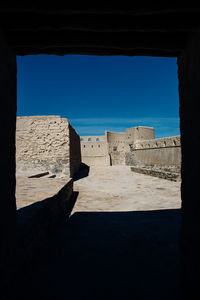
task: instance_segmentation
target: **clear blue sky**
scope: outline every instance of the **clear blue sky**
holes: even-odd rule
[[[126,128],[137,126],[150,126],[155,128],[156,137],[174,136],[180,134],[179,125],[179,111],[177,70],[176,58],[133,57],[117,56],[110,57],[69,55],[63,56],[42,55],[17,57],[18,73],[18,116],[33,115],[58,115],[68,118],[71,123],[80,135],[103,135],[105,130],[124,132]]]

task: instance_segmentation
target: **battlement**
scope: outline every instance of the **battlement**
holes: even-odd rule
[[[126,129],[126,132],[114,132],[106,131],[104,136],[81,136],[81,149],[82,161],[91,165],[102,164],[103,160],[107,165],[120,165],[131,164],[136,161],[138,162],[152,164],[159,164],[180,165],[181,161],[181,151],[180,136],[169,137],[163,138],[155,139],[155,132],[153,127],[138,126]],[[153,151],[147,151],[145,150],[151,150]],[[102,159],[106,157],[106,160]]]

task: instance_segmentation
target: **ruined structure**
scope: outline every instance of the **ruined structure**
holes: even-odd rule
[[[106,131],[104,136],[93,136],[91,137],[87,136],[81,137],[81,149],[82,161],[89,165],[135,165],[139,164],[169,166],[181,166],[181,151],[180,136],[171,137],[165,138],[155,139],[154,129],[150,127],[144,127],[140,126],[127,129],[125,133],[111,132]]]
[[[49,3],[47,7],[41,3],[10,3],[1,2],[0,7],[1,22],[0,45],[1,73],[0,71],[1,97],[0,139],[3,143],[0,155],[1,172],[2,176],[1,181],[1,216],[0,220],[1,236],[1,247],[0,251],[1,263],[0,267],[4,280],[9,279],[3,290],[14,294],[14,290],[10,286],[11,271],[10,264],[10,259],[17,260],[14,254],[16,225],[15,180],[15,144],[17,81],[16,55],[39,54],[57,54],[128,55],[142,55],[172,57],[178,57],[178,67],[180,110],[181,147],[182,159],[181,171],[182,181],[181,193],[182,201],[182,226],[180,240],[181,281],[184,300],[199,296],[200,274],[200,202],[198,198],[199,192],[199,170],[200,166],[199,145],[200,141],[199,136],[199,112],[197,108],[199,103],[200,93],[200,10],[198,6],[186,5],[163,4],[147,6],[142,2],[128,7],[110,6],[104,7],[99,5],[97,9],[93,7],[73,7],[67,3],[60,5],[56,3]],[[10,299],[15,298],[10,294]]]
[[[50,174],[54,174],[58,176],[67,176],[72,177],[78,170],[81,164],[80,141],[79,136],[70,124],[67,119],[56,116],[26,116],[26,117],[17,117],[16,138],[16,166],[18,174],[21,172],[29,176],[35,173],[48,171]]]

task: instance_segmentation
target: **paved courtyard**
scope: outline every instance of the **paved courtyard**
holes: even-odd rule
[[[26,206],[38,201],[40,201],[53,196],[67,183],[67,180],[62,178],[28,178],[24,176],[21,175],[16,177],[16,197],[17,207],[18,209]]]
[[[78,198],[75,206],[73,212],[80,211],[129,211],[148,210],[180,208],[181,204],[180,197],[180,182],[174,182],[158,178],[136,173],[130,171],[130,167],[126,166],[114,166],[110,167],[90,167],[89,176],[74,182],[74,190],[79,192]]]
[[[150,210],[177,208],[180,208],[181,204],[180,199],[180,182],[174,182],[158,178],[136,173],[130,171],[130,167],[126,166],[117,166],[99,167],[90,167],[89,176],[84,177],[74,182],[74,191],[79,192],[78,197],[74,208],[72,214],[78,211],[127,211]],[[22,207],[37,201],[39,201],[54,195],[59,191],[66,182],[66,179],[62,178],[27,178],[20,176],[22,177],[17,177],[17,182],[16,195],[18,207]]]

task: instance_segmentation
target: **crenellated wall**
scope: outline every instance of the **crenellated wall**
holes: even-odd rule
[[[181,146],[180,140],[180,136],[175,136],[173,137],[169,137],[156,139],[152,139],[136,141],[134,144],[134,148],[137,149],[146,149],[153,148],[151,149],[158,148],[163,148],[170,147]]]
[[[88,165],[110,165],[110,158],[108,152],[108,145],[106,141],[105,136],[81,136],[81,154],[82,162]]]
[[[143,164],[154,165],[176,165],[180,166],[181,164],[181,149],[180,136],[176,136],[172,137],[156,139],[153,139],[140,141],[136,141],[133,146],[133,153],[138,161]]]
[[[113,132],[106,131],[104,136],[85,136],[81,137],[81,145],[82,161],[89,165],[136,165],[140,164],[155,165],[162,165],[181,166],[181,151],[180,136],[155,139],[155,135],[154,128],[150,127],[137,126],[137,127],[128,128],[125,133]]]

